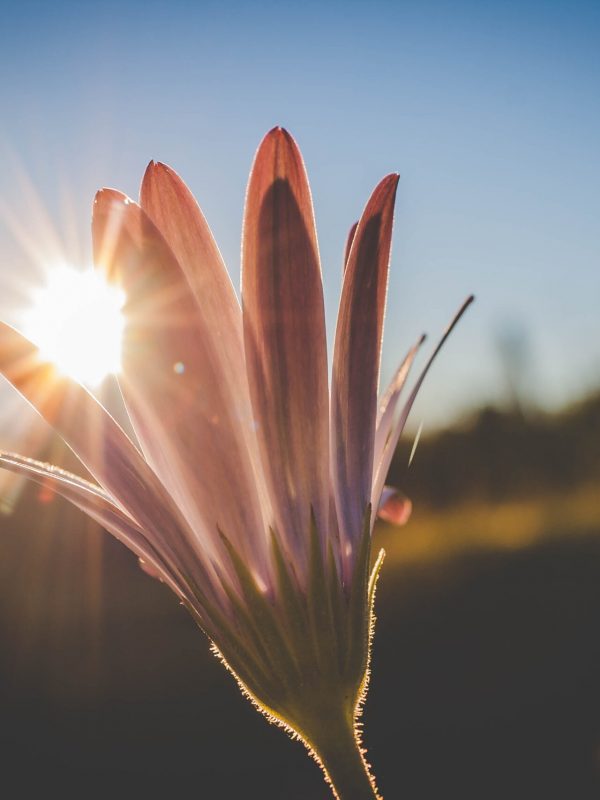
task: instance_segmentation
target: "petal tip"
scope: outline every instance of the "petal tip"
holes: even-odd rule
[[[294,138],[287,129],[281,126],[276,126],[269,130],[262,140],[258,148],[258,153],[268,151],[272,148],[275,153],[281,147],[293,152],[299,150],[298,146]]]
[[[152,159],[149,162],[144,172],[141,183],[140,194],[140,200],[143,193],[144,189],[149,183],[155,179],[159,172],[161,166],[160,162],[158,162]]]
[[[171,191],[174,187],[176,191],[181,185],[185,186],[184,182],[176,172],[169,166],[163,162],[152,160],[148,165],[143,176],[140,189],[140,204],[144,207],[148,206],[149,199],[149,195],[153,193],[160,193],[165,189]]]
[[[384,178],[382,182],[385,186],[389,186],[390,188],[395,190],[399,182],[400,178],[400,173],[394,172],[389,174]]]
[[[264,139],[271,138],[292,138],[290,133],[283,126],[277,125],[268,131]]]
[[[128,196],[118,190],[105,187],[97,191],[94,200],[94,205],[104,204],[110,202],[127,204],[133,201]]]
[[[172,172],[171,168],[163,162],[154,160],[150,160],[146,169],[146,174],[159,173],[164,172],[168,173]]]

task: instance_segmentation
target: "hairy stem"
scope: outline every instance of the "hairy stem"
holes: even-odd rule
[[[314,749],[331,783],[334,796],[337,800],[382,800],[376,790],[374,778],[370,775],[368,766],[361,751],[361,747],[356,735],[352,718],[337,719],[337,724],[332,725],[329,720],[323,719],[322,730],[313,742]]]

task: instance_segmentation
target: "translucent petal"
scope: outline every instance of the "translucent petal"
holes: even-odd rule
[[[121,383],[125,401],[144,454],[176,500],[212,560],[224,561],[223,549],[216,528],[220,526],[258,569],[263,567],[266,559],[267,531],[262,519],[252,464],[246,441],[248,406],[241,403],[234,384],[233,365],[223,357],[232,342],[223,342],[212,327],[215,310],[207,310],[216,297],[199,304],[185,275],[167,242],[145,212],[135,203],[116,191],[104,190],[98,194],[94,208],[93,231],[96,264],[122,285],[127,297]],[[188,213],[179,220],[181,225],[188,224]],[[235,475],[235,491],[231,492],[231,476]]]
[[[337,324],[333,363],[331,410],[331,443],[333,484],[344,550],[350,558],[355,544],[360,537],[365,510],[371,497],[380,354],[391,243],[393,211],[398,175],[389,175],[381,181],[372,194],[360,220],[351,246],[344,278]]]
[[[324,308],[320,265],[310,192],[300,152],[289,133],[279,128],[268,133],[258,150],[251,173],[247,192],[242,245],[242,290],[245,344],[248,377],[263,466],[274,504],[276,527],[300,561],[306,557],[307,539],[312,507],[319,531],[327,532],[329,459],[328,442],[328,382]]]

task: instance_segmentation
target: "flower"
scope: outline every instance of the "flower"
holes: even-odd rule
[[[134,444],[90,392],[43,360],[36,347],[11,327],[0,324],[0,371],[60,434],[94,478],[95,483],[20,455],[1,453],[0,465],[44,484],[82,509],[136,553],[145,569],[168,585],[192,614],[244,691],[268,717],[300,738],[318,760],[337,797],[355,800],[378,796],[360,745],[357,722],[367,683],[374,589],[382,555],[369,572],[374,512],[383,498],[386,518],[403,522],[410,510],[406,500],[383,487],[389,464],[419,387],[448,330],[398,415],[399,398],[423,336],[411,349],[379,402],[377,395],[381,346],[397,174],[381,180],[348,240],[329,391],[324,307],[319,255],[309,187],[300,152],[288,132],[276,127],[266,135],[258,150],[249,180],[242,237],[242,310],[206,221],[184,182],[166,165],[151,162],[142,181],[140,205],[115,190],[100,190],[93,206],[94,263],[127,295],[120,385],[139,445]],[[469,297],[450,327],[471,301]]]

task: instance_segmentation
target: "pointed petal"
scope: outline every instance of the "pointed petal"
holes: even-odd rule
[[[250,415],[249,400],[245,379],[241,309],[227,270],[209,227],[193,195],[179,176],[165,164],[151,162],[146,170],[141,189],[141,206],[164,237],[193,290],[208,333],[220,348],[222,371],[238,400],[243,399],[248,405],[246,412]]]
[[[356,221],[351,227],[348,234],[344,253],[343,272],[345,272],[350,254],[351,249],[358,225],[358,221]]]
[[[389,260],[390,256],[393,212],[398,176],[389,174],[376,187],[361,217],[350,252],[344,279],[337,324],[333,364],[331,419],[332,475],[337,509],[345,552],[351,553],[352,547],[360,538],[365,509],[370,501],[380,356]]]
[[[158,578],[167,583],[177,596],[182,596],[183,592],[168,567],[146,538],[142,529],[128,516],[118,508],[100,487],[58,467],[12,453],[0,452],[0,467],[21,475],[61,496],[70,502],[107,530],[136,555],[152,566]]]
[[[473,294],[465,300],[448,326],[421,373],[405,405],[386,442],[378,468],[373,482],[372,499],[379,504],[387,474],[400,437],[419,390],[433,362],[454,328],[474,299]]]
[[[41,359],[37,347],[11,327],[0,321],[0,372],[57,432],[98,482],[122,509],[126,509],[141,527],[152,535],[152,543],[162,551],[189,556],[191,532],[171,498],[154,473],[117,423],[87,390],[70,378],[60,375],[52,364]],[[189,571],[200,582],[204,581],[204,571],[200,569],[198,558],[189,563]]]
[[[377,517],[382,520],[396,526],[404,526],[408,521],[412,511],[412,502],[407,496],[394,487],[386,486],[382,493],[377,513]]]
[[[208,224],[194,196],[177,173],[165,164],[150,162],[142,183],[140,201],[142,207],[165,239],[182,270],[196,298],[197,313],[201,316],[206,336],[212,340],[212,346],[218,354],[219,381],[227,390],[230,403],[235,404],[235,414],[241,422],[240,435],[244,435],[251,461],[254,466],[255,481],[260,481],[261,473],[245,366],[241,308],[228,272]],[[265,490],[261,487],[260,493],[264,503]]]
[[[250,176],[246,200],[242,248],[243,317],[248,378],[264,469],[275,507],[275,528],[290,539],[290,545],[300,557],[306,558],[312,506],[320,533],[327,531],[328,505],[328,389],[325,323],[321,273],[310,191],[301,155],[292,137],[278,127],[268,134],[259,147]]]
[[[73,489],[75,493],[80,492],[87,495],[92,494],[105,504],[112,507],[129,520],[132,525],[139,529],[134,520],[117,506],[110,496],[100,485],[85,479],[58,466],[15,453],[7,451],[0,451],[0,465],[21,474],[39,476],[41,480],[49,479],[54,482],[59,482]]]
[[[394,413],[412,365],[420,347],[427,337],[423,334],[410,350],[394,374],[379,404],[377,424],[375,436],[374,453],[374,476],[377,470],[393,421]]]
[[[232,363],[226,363],[222,343],[211,328],[214,309],[209,313],[197,301],[174,254],[154,224],[137,204],[114,190],[102,190],[95,199],[93,223],[95,262],[122,285],[127,297],[121,388],[143,453],[172,494],[213,558],[219,558],[223,548],[217,533],[217,525],[227,532],[251,563],[260,567],[267,557],[267,532],[262,523],[252,466],[243,425],[248,406],[237,404],[244,391],[236,392]],[[211,306],[216,298],[206,297],[205,302]],[[235,491],[231,491],[232,475],[235,479]],[[185,214],[179,224],[187,224]]]

